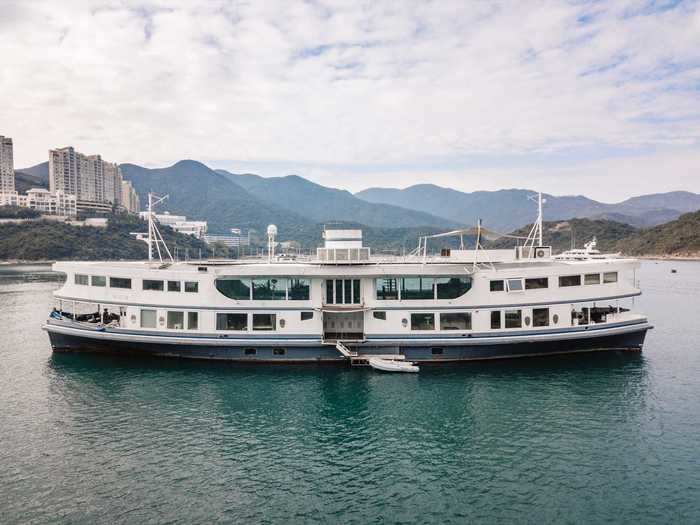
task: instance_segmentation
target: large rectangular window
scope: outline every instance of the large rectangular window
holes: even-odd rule
[[[604,273],[603,282],[606,283],[616,283],[618,280],[618,272],[606,272]]]
[[[549,308],[534,308],[533,311],[533,327],[544,327],[549,326]]]
[[[352,281],[348,279],[349,280],[344,280],[344,284],[343,287],[344,289],[343,294],[344,300],[344,304],[352,304],[354,303],[352,295]]]
[[[326,304],[333,304],[335,303],[334,298],[334,281],[332,280],[326,280]]]
[[[181,282],[179,281],[172,281],[168,280],[167,285],[168,292],[180,292],[181,290]]]
[[[109,286],[112,288],[131,289],[131,278],[124,278],[110,277],[110,282]]]
[[[360,293],[360,279],[345,280],[338,279],[334,280],[326,280],[326,304],[359,304],[361,300]]]
[[[598,273],[594,273],[592,274],[585,274],[584,279],[584,284],[587,285],[591,285],[600,284],[600,274]]]
[[[254,300],[286,300],[286,278],[270,278],[268,279],[252,279],[253,297]]]
[[[522,315],[521,310],[505,310],[505,328],[522,328]]]
[[[434,289],[435,281],[434,277],[408,277],[402,278],[401,297],[402,300],[434,299],[435,295]]]
[[[89,277],[88,275],[80,274],[75,274],[74,277],[74,281],[76,285],[88,285],[89,283]]]
[[[197,293],[198,291],[198,282],[185,281],[185,292],[188,293]]]
[[[459,312],[457,313],[440,313],[440,330],[471,330],[471,314],[466,312]]]
[[[190,330],[197,330],[198,328],[198,312],[188,312],[187,315],[187,328]]]
[[[411,313],[411,330],[435,330],[435,314],[431,313]]]
[[[310,279],[294,278],[290,278],[288,282],[289,282],[289,286],[288,295],[289,300],[310,300]]]
[[[91,285],[94,286],[101,287],[105,287],[106,285],[106,277],[104,276],[91,276]]]
[[[500,329],[501,327],[501,312],[499,311],[491,311],[490,317],[491,321],[491,329]]]
[[[275,330],[276,326],[276,314],[253,314],[253,330]]]
[[[435,279],[436,287],[437,299],[454,299],[463,295],[469,291],[471,287],[471,278],[467,276],[462,277],[440,277]]]
[[[490,291],[493,292],[504,291],[505,289],[503,280],[491,280],[490,283]]]
[[[249,300],[251,291],[250,288],[250,279],[217,279],[215,285],[218,291],[229,298],[237,300]]]
[[[377,278],[375,282],[376,282],[376,296],[377,300],[398,300],[399,296],[398,286],[397,279],[392,277],[393,278]]]
[[[559,286],[562,287],[578,286],[581,285],[581,275],[571,275],[569,276],[559,276]]]
[[[152,280],[144,279],[142,285],[142,290],[159,291],[163,291],[164,287],[164,282],[161,280]]]
[[[178,311],[167,311],[167,329],[184,329],[184,312]]]
[[[216,330],[233,330],[238,331],[247,330],[248,324],[248,315],[244,313],[217,313],[216,326]]]
[[[156,328],[156,310],[142,309],[140,312],[140,326],[143,328]]]
[[[547,276],[542,278],[529,278],[525,279],[525,290],[533,289],[537,289],[548,288],[548,280]]]

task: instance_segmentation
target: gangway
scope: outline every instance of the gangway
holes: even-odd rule
[[[344,356],[348,358],[352,358],[358,356],[357,352],[354,352],[349,349],[342,341],[337,341],[336,344],[336,349]]]

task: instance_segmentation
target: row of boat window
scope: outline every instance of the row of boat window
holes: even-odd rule
[[[248,313],[216,313],[216,329],[227,331],[248,331],[249,323],[253,331],[265,331],[276,330],[278,322],[276,314],[264,313],[256,313],[250,314],[250,323]],[[178,330],[197,330],[199,326],[199,313],[194,311],[167,311],[165,316],[158,317],[156,309],[140,309],[140,327],[145,328],[164,328]],[[313,319],[315,312],[300,312],[300,317],[302,321]],[[279,327],[284,328],[284,319],[279,319]]]
[[[458,312],[454,313],[410,313],[410,330],[435,330],[437,318],[440,330],[472,330],[472,320],[471,313],[465,312]],[[533,327],[546,327],[550,325],[549,308],[533,308],[532,313],[532,318],[526,314],[523,318],[523,311],[519,309],[505,310],[506,311],[496,310],[490,312],[490,323],[491,329],[499,329],[504,328],[508,329],[528,327],[532,324]],[[558,324],[559,318],[556,313],[551,319],[554,324]],[[409,320],[403,319],[402,324],[407,325]],[[376,318],[385,319],[385,315],[381,317]]]
[[[228,298],[238,300],[309,300],[311,283],[310,279],[295,277],[262,277],[264,278],[222,279],[217,279],[215,283],[216,289]]]
[[[471,289],[472,283],[471,277],[467,276],[425,277],[388,277],[376,279],[376,299],[381,300],[421,300],[454,299],[463,295]]]
[[[128,278],[112,277],[82,274],[74,274],[74,281],[76,285],[102,287],[106,287],[109,281],[109,288],[132,289],[132,279]],[[194,281],[183,281],[185,282],[170,280],[166,281],[160,280],[151,280],[143,279],[142,286],[142,290],[164,291],[167,283],[167,291],[172,292],[179,292],[183,290],[189,293],[198,293],[198,282]]]
[[[520,292],[524,290],[549,288],[549,278],[544,277],[538,278],[521,278],[498,280],[490,280],[490,291],[495,292],[505,291],[514,292]],[[601,277],[601,273],[592,273],[581,275],[567,275],[558,277],[558,283],[559,287],[567,287],[585,285],[590,285],[616,283],[618,280],[618,272],[604,272]]]

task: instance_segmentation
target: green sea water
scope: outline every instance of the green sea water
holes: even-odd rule
[[[617,353],[470,364],[453,368],[424,368],[419,374],[391,375],[360,369],[308,366],[241,367],[229,364],[80,355],[53,355],[40,325],[51,306],[51,292],[60,285],[43,267],[0,267],[0,524],[39,523],[607,523],[700,523],[700,263],[644,263],[639,274],[645,294],[636,302],[655,324],[642,354]]]

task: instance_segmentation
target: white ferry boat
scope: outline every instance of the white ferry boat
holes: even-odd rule
[[[420,239],[418,248],[409,255],[397,257],[375,256],[362,243],[362,231],[346,229],[324,231],[324,244],[313,257],[282,257],[274,254],[276,228],[270,226],[267,257],[248,260],[179,262],[154,260],[153,253],[170,255],[151,218],[149,225],[149,262],[56,262],[53,269],[66,275],[65,284],[55,292],[56,306],[44,326],[54,351],[94,351],[266,363],[309,363],[334,362],[358,365],[390,361],[377,369],[401,369],[402,360],[407,370],[415,364],[440,363],[611,350],[641,350],[650,323],[644,315],[633,311],[634,297],[641,294],[636,277],[638,261],[613,255],[605,256],[591,249],[555,257],[550,247],[542,245],[542,212],[523,246],[500,250],[482,249],[481,240],[491,234],[480,226]],[[475,249],[443,249],[438,256],[428,254],[429,239],[475,234]]]

